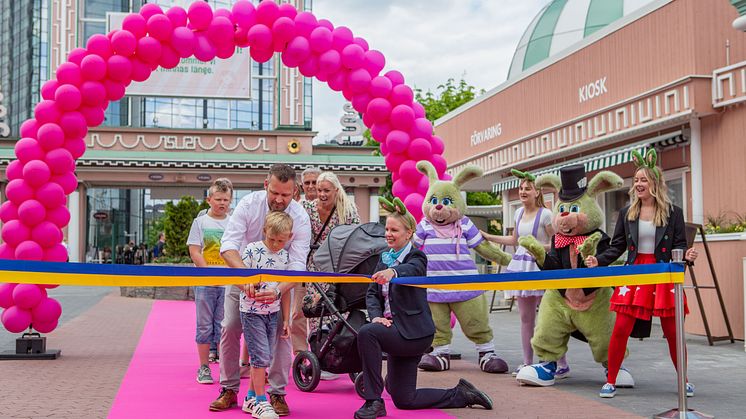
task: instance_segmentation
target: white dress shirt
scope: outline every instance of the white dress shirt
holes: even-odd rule
[[[270,210],[267,200],[267,192],[263,190],[250,193],[242,198],[233,212],[221,240],[220,254],[230,250],[235,250],[241,255],[247,244],[263,240],[263,233],[264,219]],[[288,270],[305,271],[307,258],[310,248],[311,233],[310,220],[308,214],[298,202],[292,200],[285,211],[293,220],[292,238],[285,247],[289,254],[289,261]]]

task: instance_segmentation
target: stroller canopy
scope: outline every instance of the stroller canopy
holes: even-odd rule
[[[326,240],[322,242],[313,257],[313,261],[321,271],[341,273],[352,273],[360,264],[388,249],[385,239],[385,227],[381,224],[372,222],[358,225],[339,225],[331,230]]]

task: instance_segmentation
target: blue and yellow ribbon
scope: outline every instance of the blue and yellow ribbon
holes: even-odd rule
[[[19,261],[15,260],[0,260],[0,282],[56,285],[157,287],[226,285],[265,282],[324,282],[347,283],[371,283],[369,276],[319,272],[205,268],[166,266],[121,265]],[[581,288],[668,283],[684,283],[684,266],[676,264],[650,264],[584,269],[544,271],[520,273],[424,277],[409,277],[395,278],[392,282],[405,285],[453,290],[513,290]]]

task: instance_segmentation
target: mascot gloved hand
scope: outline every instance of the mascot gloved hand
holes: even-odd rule
[[[510,262],[511,256],[483,238],[479,230],[465,214],[466,203],[461,194],[461,186],[468,181],[482,175],[481,169],[471,166],[466,168],[451,181],[439,181],[436,170],[429,161],[420,161],[417,165],[418,170],[429,177],[430,183],[423,205],[423,218],[417,227],[413,241],[428,257],[427,276],[467,275],[479,274],[470,253],[470,248],[484,258],[506,266]],[[450,369],[450,345],[452,338],[450,323],[450,312],[454,313],[464,333],[476,346],[481,370],[490,373],[506,373],[510,367],[495,352],[492,329],[489,324],[487,300],[483,291],[455,291],[428,289],[428,299],[436,329],[432,352],[423,356],[418,368],[428,371],[444,371]]]
[[[551,187],[559,191],[559,198],[554,208],[553,225],[556,233],[552,238],[549,253],[533,236],[523,236],[518,243],[535,257],[537,265],[543,270],[584,268],[585,257],[604,251],[610,246],[610,237],[599,229],[603,223],[603,213],[596,200],[598,194],[623,187],[623,180],[617,175],[608,171],[601,171],[588,182],[584,166],[576,165],[560,169],[560,177],[552,174],[537,177],[536,188]],[[533,349],[542,362],[521,369],[515,378],[522,384],[538,386],[553,386],[556,363],[566,352],[569,338],[578,334],[589,344],[595,361],[605,366],[607,362],[609,343],[616,315],[608,309],[612,291],[610,287],[592,288],[547,290],[541,301],[535,332],[531,341]],[[620,371],[619,377],[627,387],[634,385],[634,381],[627,371]]]

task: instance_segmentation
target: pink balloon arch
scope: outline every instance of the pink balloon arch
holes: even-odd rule
[[[343,95],[363,117],[363,121],[380,147],[393,179],[393,194],[402,199],[409,210],[419,219],[424,196],[428,188],[428,179],[416,169],[416,161],[430,160],[441,178],[447,178],[443,141],[433,134],[433,125],[426,119],[424,107],[415,101],[412,88],[405,84],[402,74],[393,70],[381,75],[386,57],[344,26],[334,27],[330,21],[316,18],[311,12],[300,12],[292,5],[265,0],[255,6],[248,0],[238,0],[231,9],[213,9],[205,1],[196,1],[187,8],[173,7],[164,12],[158,5],[147,4],[137,13],[128,14],[123,21],[122,29],[89,37],[85,48],[74,49],[56,71],[56,78],[48,81],[41,88],[42,101],[34,108],[34,118],[24,122],[19,130],[21,138],[15,145],[16,159],[7,166],[6,202],[0,206],[0,219],[3,223],[0,259],[65,262],[68,250],[62,245],[63,230],[70,220],[65,198],[77,188],[75,163],[86,151],[85,137],[89,128],[101,125],[109,102],[121,99],[131,81],[145,81],[158,67],[175,68],[181,59],[193,56],[202,61],[231,58],[237,47],[248,48],[254,61],[267,62],[278,52],[284,65],[298,69],[305,77],[315,77]],[[0,318],[7,331],[18,333],[30,327],[45,334],[55,329],[62,311],[59,303],[45,292],[55,285],[0,284],[0,305],[4,310]]]

